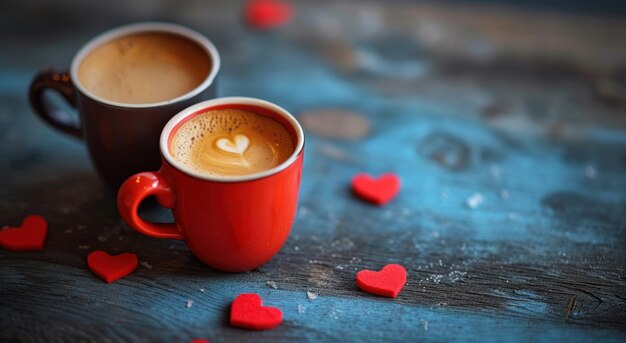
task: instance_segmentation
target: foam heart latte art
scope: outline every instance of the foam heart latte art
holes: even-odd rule
[[[221,138],[216,140],[217,147],[223,151],[241,155],[245,152],[248,147],[250,140],[246,135],[238,134],[234,136],[234,141],[228,138]]]
[[[274,119],[245,110],[235,109],[220,109],[218,110],[209,110],[187,121],[176,131],[170,144],[170,151],[174,159],[198,173],[221,176],[233,176],[254,174],[277,166],[289,158],[295,148],[291,136],[285,127]]]

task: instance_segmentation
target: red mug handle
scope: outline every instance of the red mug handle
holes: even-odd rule
[[[163,176],[160,171],[155,172],[145,172],[133,175],[124,182],[119,191],[117,201],[119,211],[124,221],[130,226],[139,232],[146,235],[158,238],[183,240],[185,239],[183,235],[174,223],[154,223],[145,221],[138,215],[138,209],[141,202],[148,196],[155,196],[157,200],[163,207],[170,208],[174,206],[174,198],[172,190],[168,182]]]
[[[76,108],[76,99],[75,90],[70,80],[69,72],[60,72],[52,70],[44,70],[39,72],[30,84],[29,97],[30,104],[38,115],[45,121],[54,127],[68,134],[77,138],[82,138],[82,132],[79,124],[74,123],[66,119],[69,115],[60,109],[52,107],[45,103],[43,96],[45,90],[49,89],[57,91],[72,107]]]

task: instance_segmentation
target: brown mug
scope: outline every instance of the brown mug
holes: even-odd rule
[[[169,119],[182,110],[196,103],[216,97],[216,79],[220,66],[220,59],[217,49],[208,39],[199,33],[178,25],[166,23],[150,22],[127,25],[105,32],[94,38],[81,48],[72,60],[69,72],[65,71],[43,70],[37,74],[30,85],[29,98],[32,107],[39,116],[50,125],[69,135],[86,141],[90,156],[95,168],[106,183],[116,188],[128,177],[141,171],[158,169],[161,162],[159,146],[160,133]],[[207,75],[199,85],[182,95],[165,101],[148,103],[127,103],[110,100],[96,95],[82,84],[78,74],[81,63],[92,51],[106,43],[122,37],[143,33],[173,35],[193,43],[205,52],[210,64],[210,68]],[[69,104],[77,109],[79,114],[78,124],[69,119],[70,115],[44,101],[43,95],[45,90],[53,90],[59,93]]]

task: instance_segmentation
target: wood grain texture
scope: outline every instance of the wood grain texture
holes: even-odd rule
[[[155,1],[151,5],[36,1],[28,6],[16,1],[2,3],[0,41],[3,47],[0,60],[0,225],[17,225],[30,213],[43,214],[49,221],[48,241],[43,252],[14,253],[0,250],[0,341],[187,342],[196,337],[216,342],[363,341],[624,341],[626,337],[626,64],[626,19],[541,9],[456,3],[370,2],[297,2],[299,14],[291,25],[272,33],[251,32],[241,23],[239,2]],[[82,144],[62,136],[37,120],[26,103],[26,88],[37,69],[50,63],[65,65],[86,40],[105,29],[127,22],[156,19],[174,21],[193,27],[214,40],[222,56],[220,94],[252,96],[270,100],[298,115],[322,109],[340,109],[356,113],[371,124],[365,137],[331,139],[308,131],[299,213],[288,243],[270,263],[250,273],[230,274],[210,270],[195,259],[181,242],[152,239],[138,234],[122,222],[115,207],[115,194],[97,179]],[[266,304],[282,308],[285,320],[279,328],[264,332],[251,332],[228,327],[228,304],[242,292],[259,292]],[[398,197],[382,209],[355,200],[348,186],[353,174],[363,171],[376,174],[392,170],[402,177],[403,188]],[[374,297],[359,291],[353,278],[359,269],[378,269],[387,263],[401,263],[408,271],[408,284],[395,301]],[[112,253],[135,252],[142,263],[135,273],[108,286],[86,269],[87,253],[101,249]],[[168,221],[171,214],[149,203],[141,209],[146,218]],[[475,193],[485,200],[475,209],[465,203]],[[309,301],[307,290],[320,295]]]

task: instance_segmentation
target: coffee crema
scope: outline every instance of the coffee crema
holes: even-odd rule
[[[201,84],[210,73],[211,65],[210,57],[201,46],[186,38],[173,34],[162,32],[147,32],[124,36],[105,43],[91,51],[81,62],[78,71],[78,77],[81,84],[90,92],[101,98],[117,102],[131,104],[144,104],[162,102],[176,98],[189,92]]]
[[[249,111],[237,109],[220,109],[207,111],[187,121],[175,132],[170,143],[170,152],[174,159],[199,173],[220,176],[238,176],[258,173],[275,167],[287,160],[294,150],[294,144],[291,136],[286,128],[276,120]]]

